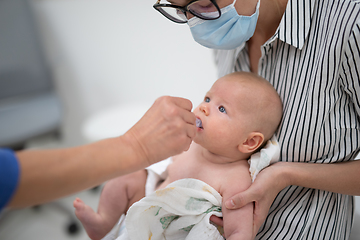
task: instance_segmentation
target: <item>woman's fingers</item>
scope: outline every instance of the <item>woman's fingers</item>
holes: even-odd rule
[[[242,207],[246,205],[251,202],[255,201],[254,195],[253,197],[252,195],[252,191],[251,186],[250,188],[246,190],[243,192],[239,193],[228,199],[225,203],[226,208],[231,209],[237,209]]]
[[[171,156],[176,155],[188,149],[196,133],[195,116],[191,111],[192,107],[192,103],[188,99],[166,96],[157,99],[150,109],[145,114],[126,134],[133,140],[137,151],[142,154],[145,159],[151,164],[167,158]]]

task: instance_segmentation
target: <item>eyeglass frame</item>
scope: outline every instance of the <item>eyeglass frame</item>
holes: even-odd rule
[[[204,20],[214,20],[220,18],[221,14],[221,11],[215,0],[208,0],[214,5],[217,10],[219,14],[219,16],[215,18],[207,18],[203,16],[200,14],[194,12],[189,9],[187,7],[195,2],[200,1],[202,0],[194,0],[190,2],[186,5],[184,7],[172,4],[160,3],[161,0],[157,0],[157,1],[153,6],[156,10],[160,12],[163,16],[172,21],[176,23],[182,24],[188,22],[188,20],[184,21],[180,21],[182,20],[176,21],[175,17],[174,19],[173,19],[168,16],[168,14],[164,13],[160,7],[168,7],[177,9],[181,11],[185,16],[186,18],[186,12],[188,12],[197,17]]]

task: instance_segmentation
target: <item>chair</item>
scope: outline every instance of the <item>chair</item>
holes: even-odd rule
[[[61,112],[60,103],[54,90],[50,72],[43,56],[33,20],[31,15],[29,3],[24,0],[0,0],[0,146],[21,149],[26,141],[32,138],[46,133],[58,131],[61,123]]]
[[[59,136],[62,116],[61,105],[59,99],[56,94],[49,67],[44,58],[37,32],[36,26],[32,14],[30,3],[26,0],[0,0],[0,147],[7,147],[16,150],[23,149],[27,141],[31,139],[45,134],[54,133]],[[76,232],[77,226],[73,227],[74,221],[73,211],[68,210],[71,221],[69,225],[69,232]]]

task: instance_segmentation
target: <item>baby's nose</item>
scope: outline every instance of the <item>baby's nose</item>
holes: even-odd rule
[[[210,111],[209,112],[209,108],[206,104],[202,104],[200,107],[200,111],[202,111],[207,117],[209,115]]]

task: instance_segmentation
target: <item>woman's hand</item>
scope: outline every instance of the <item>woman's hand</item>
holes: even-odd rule
[[[316,189],[343,194],[360,196],[360,161],[349,161],[329,164],[323,164],[296,162],[278,162],[269,166],[261,171],[252,185],[245,191],[234,196],[227,200],[225,206],[230,209],[240,208],[250,202],[254,202],[254,231],[256,234],[265,219],[272,203],[279,192],[287,186],[292,185]],[[337,178],[337,182],[332,180]]]
[[[255,180],[249,188],[243,192],[239,193],[227,200],[225,204],[228,209],[235,209],[240,208],[251,202],[254,202],[254,217],[253,232],[255,236],[262,224],[265,220],[272,203],[279,192],[291,183],[284,173],[282,166],[283,163],[279,162],[272,165],[262,170],[258,175]]]
[[[20,165],[21,173],[20,181],[16,193],[8,206],[17,207],[24,207],[42,203],[77,192],[84,189],[98,185],[107,180],[145,168],[151,164],[188,149],[192,140],[196,133],[195,116],[191,111],[192,103],[186,99],[170,97],[163,97],[158,99],[139,121],[124,135],[114,138],[106,139],[82,146],[61,149],[33,150],[20,151],[16,153]]]
[[[125,135],[135,148],[137,153],[142,155],[141,158],[147,161],[147,165],[150,165],[159,161],[178,154],[188,149],[196,133],[196,128],[195,123],[196,119],[195,115],[191,112],[192,108],[192,104],[189,100],[181,98],[165,96],[157,99],[150,109],[145,114]]]

